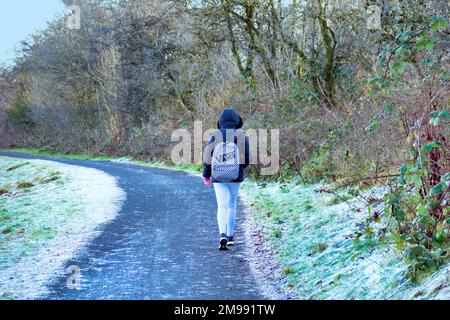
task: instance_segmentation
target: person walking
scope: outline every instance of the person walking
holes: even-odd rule
[[[214,131],[210,136],[204,154],[204,166],[203,171],[204,183],[209,186],[213,185],[215,192],[217,203],[217,218],[220,236],[219,245],[219,250],[227,250],[229,245],[234,245],[234,236],[236,216],[236,208],[238,195],[241,183],[244,181],[244,169],[248,166],[250,162],[249,139],[242,130],[243,122],[242,118],[231,108],[226,108],[220,115],[217,125],[218,130]]]

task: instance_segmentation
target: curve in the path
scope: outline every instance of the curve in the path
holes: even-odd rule
[[[242,214],[238,216],[237,236],[241,241],[235,246],[224,252],[217,250],[216,206],[213,190],[204,186],[199,178],[184,172],[104,161],[77,160],[45,157],[13,152],[0,152],[0,155],[28,159],[42,159],[99,169],[117,178],[119,186],[126,192],[127,197],[116,219],[101,227],[101,233],[83,248],[79,254],[66,264],[79,266],[81,270],[81,290],[72,290],[67,288],[67,277],[64,273],[56,277],[49,285],[50,295],[46,299],[264,299],[250,270],[243,243],[244,236],[240,226],[243,220]]]

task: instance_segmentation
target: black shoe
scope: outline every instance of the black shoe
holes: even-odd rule
[[[229,245],[233,245],[235,244],[234,239],[234,237],[233,236],[229,236],[228,238],[227,236],[227,243],[228,247]]]
[[[227,238],[223,236],[222,236],[220,240],[219,250],[228,250],[227,244],[228,244]]]

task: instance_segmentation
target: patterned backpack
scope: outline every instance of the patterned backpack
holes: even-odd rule
[[[237,179],[239,176],[239,160],[240,158],[239,149],[236,143],[232,142],[221,142],[216,145],[214,149],[211,163],[212,173],[212,177],[214,181],[221,182],[230,182]]]

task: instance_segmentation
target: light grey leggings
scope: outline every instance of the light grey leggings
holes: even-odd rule
[[[214,183],[214,188],[216,196],[218,208],[217,217],[219,228],[219,232],[221,235],[225,234],[228,236],[234,236],[234,232],[236,216],[236,207],[238,195],[241,183],[218,183]]]

